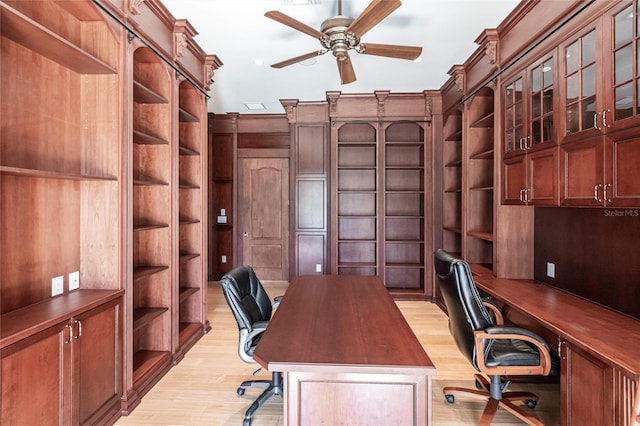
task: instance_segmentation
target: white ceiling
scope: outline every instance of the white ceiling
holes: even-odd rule
[[[371,93],[376,90],[389,90],[393,92],[418,92],[431,89],[439,89],[449,77],[447,71],[455,64],[463,63],[478,47],[473,41],[486,28],[495,28],[518,4],[519,0],[403,0],[403,5],[362,37],[362,42],[422,46],[423,50],[421,63],[350,52],[357,79],[353,84],[341,85],[335,59],[330,53],[317,57],[314,65],[295,64],[281,69],[270,68],[270,64],[322,48],[318,40],[265,17],[264,13],[270,10],[278,10],[318,30],[323,20],[337,14],[337,0],[303,0],[310,4],[296,4],[302,0],[162,0],[175,18],[187,19],[199,33],[195,39],[207,54],[217,54],[224,65],[216,71],[208,105],[208,111],[221,114],[228,112],[251,113],[284,113],[279,99],[298,99],[302,101],[318,101],[326,99],[326,91],[340,91],[344,93]],[[371,0],[343,0],[343,15],[357,17]],[[262,103],[267,109],[260,111],[249,111],[244,103]],[[263,60],[263,65],[256,65],[255,60]]]

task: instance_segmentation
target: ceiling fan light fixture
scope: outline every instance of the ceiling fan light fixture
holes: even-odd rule
[[[401,0],[372,0],[363,12],[356,19],[342,15],[342,1],[338,0],[338,14],[325,20],[321,25],[320,31],[301,22],[279,11],[267,11],[265,16],[289,27],[313,37],[320,42],[325,50],[313,51],[270,65],[274,68],[280,68],[304,61],[331,51],[337,62],[342,84],[347,84],[356,80],[355,72],[349,56],[349,50],[355,50],[359,53],[370,55],[409,60],[415,60],[422,54],[422,48],[417,46],[394,45],[374,43],[366,43],[360,44],[360,38],[401,5]]]

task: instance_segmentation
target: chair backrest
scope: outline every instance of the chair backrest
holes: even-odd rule
[[[456,258],[443,250],[439,249],[434,253],[434,265],[438,280],[438,284],[448,312],[450,332],[459,350],[477,370],[474,340],[474,331],[481,330],[493,325],[491,318],[487,309],[484,305],[477,290],[468,264],[464,260]]]
[[[239,329],[246,329],[250,331],[254,323],[266,321],[270,320],[272,313],[272,306],[269,298],[261,283],[257,277],[252,267],[244,265],[236,268],[230,271],[223,276],[220,282],[224,296],[228,303],[237,322]]]
[[[253,269],[249,266],[240,266],[226,273],[221,279],[220,284],[225,298],[233,314],[239,329],[239,337],[238,352],[239,356],[244,362],[253,363],[253,352],[261,334],[271,317],[272,313],[272,306],[269,298],[261,283],[258,279]]]

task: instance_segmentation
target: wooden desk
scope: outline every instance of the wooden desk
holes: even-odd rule
[[[640,405],[639,387],[640,371],[640,321],[558,289],[528,280],[513,280],[496,278],[485,269],[472,265],[472,270],[478,289],[503,304],[507,320],[535,331],[545,338],[553,349],[556,345],[561,358],[561,416],[563,425],[639,425]]]
[[[284,378],[284,413],[285,425],[335,425],[339,424],[412,425],[425,425],[431,423],[431,376],[435,375],[435,368],[381,281],[378,277],[313,275],[296,277],[291,283],[254,353],[254,358],[261,365],[271,371],[282,371]]]

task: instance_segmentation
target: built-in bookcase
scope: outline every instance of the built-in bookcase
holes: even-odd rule
[[[133,183],[132,187],[133,201],[133,285],[131,289],[133,293],[133,329],[131,346],[133,354],[133,384],[136,388],[149,379],[148,374],[169,363],[172,355],[172,249],[171,184],[172,180],[171,123],[172,116],[170,104],[172,81],[166,66],[150,48],[140,47],[133,53],[133,102],[132,169]]]
[[[378,251],[377,234],[378,224],[377,199],[378,195],[377,174],[378,155],[377,142],[377,126],[369,123],[336,123],[337,143],[337,228],[337,274],[374,275],[378,274],[377,261]]]
[[[384,259],[385,283],[388,288],[398,290],[420,290],[424,289],[425,267],[424,225],[425,157],[424,149],[425,143],[425,123],[407,122],[396,122],[394,123],[384,123]]]
[[[202,252],[204,245],[202,224],[203,216],[203,168],[202,145],[204,141],[204,130],[201,119],[205,113],[203,96],[189,83],[185,81],[179,85],[179,106],[178,171],[179,188],[178,192],[179,242],[178,262],[179,266],[178,290],[179,348],[183,346],[202,330],[204,314],[203,294],[206,290],[202,288],[204,281],[203,256]]]
[[[494,92],[489,88],[484,88],[468,101],[467,110],[468,125],[467,132],[464,136],[467,161],[467,167],[465,176],[466,184],[466,204],[462,206],[466,216],[466,251],[465,258],[468,262],[485,264],[492,270],[493,260],[493,211],[494,189]]]
[[[117,349],[121,341],[122,284],[119,273],[123,231],[120,190],[123,179],[120,166],[121,146],[121,101],[118,52],[120,43],[92,2],[79,0],[73,2],[31,1],[0,1],[0,121],[0,298],[0,424],[86,424],[113,423],[119,414],[122,391],[122,353]]]
[[[443,132],[444,136],[443,151],[443,162],[444,166],[443,173],[443,236],[442,249],[457,256],[462,256],[462,132],[462,113],[457,109],[445,118]]]

